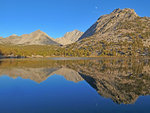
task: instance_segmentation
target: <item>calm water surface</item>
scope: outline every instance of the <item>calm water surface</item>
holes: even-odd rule
[[[150,113],[150,59],[97,59],[68,60],[36,59],[11,59],[9,60],[1,60],[0,63],[0,113]]]

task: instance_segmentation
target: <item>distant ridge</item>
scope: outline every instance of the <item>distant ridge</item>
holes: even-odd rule
[[[64,36],[64,37],[59,38],[55,39],[55,41],[63,45],[65,45],[73,43],[77,41],[83,34],[84,33],[77,30],[73,30],[75,31],[67,32]]]
[[[60,44],[54,41],[52,41],[54,40],[45,33],[40,30],[38,30],[29,34],[24,34],[20,36],[14,35],[10,35],[12,36],[7,37],[0,41],[1,44],[5,43],[7,44],[22,45],[60,45]]]
[[[65,45],[70,44],[75,42],[80,38],[83,33],[84,32],[81,32],[77,30],[75,30],[71,32],[67,32],[64,36],[64,37],[59,38],[55,39],[47,35],[47,34],[40,30],[36,30],[38,31],[35,31],[29,34],[24,34],[20,36],[18,36],[15,34],[14,34],[10,36],[5,38],[1,37],[0,38],[0,44],[7,44],[22,45]]]

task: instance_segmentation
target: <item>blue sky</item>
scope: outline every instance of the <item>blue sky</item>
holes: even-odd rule
[[[114,9],[119,8],[123,9],[124,8],[130,8],[135,9],[138,15],[143,16],[150,16],[150,6],[149,8],[150,1],[148,0],[0,0],[0,36],[6,37],[15,34],[19,35],[26,34],[30,33],[39,29],[45,32],[50,36],[55,38],[63,36],[66,32],[71,31],[75,29],[77,29],[84,32],[85,31],[102,15],[107,14],[113,11]]]

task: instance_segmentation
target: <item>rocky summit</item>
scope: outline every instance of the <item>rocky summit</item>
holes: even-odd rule
[[[133,9],[122,9],[124,10],[118,9],[116,9],[110,14],[102,16],[87,30],[79,40],[80,40],[86,37],[93,36],[94,34],[95,38],[104,38],[106,40],[111,40],[109,41],[113,40],[115,40],[113,41],[118,40],[117,36],[113,38],[109,36],[114,36],[116,31],[120,30],[122,29],[116,29],[119,28],[120,24],[125,22],[128,21],[134,22],[139,16],[137,15]],[[129,28],[127,28],[129,31],[126,31],[124,30],[125,28],[122,28],[123,32],[131,32],[131,29]]]
[[[55,39],[55,41],[63,45],[65,45],[73,43],[77,41],[83,34],[84,33],[77,30],[75,30],[71,32],[67,32],[64,36],[64,37],[59,38]]]
[[[18,36],[15,34],[12,35],[6,38],[0,37],[0,44],[6,44],[21,45],[65,45],[70,44],[76,42],[82,35],[84,33],[77,30],[75,30],[71,32],[67,32],[64,36],[64,37],[59,38],[55,39],[47,35],[47,34],[40,30],[38,30],[29,34],[24,34],[20,36]]]
[[[45,33],[39,30],[36,31],[29,34],[24,34],[20,36],[14,35],[12,35],[6,38],[2,39],[1,39],[0,43],[2,44],[4,43],[8,44],[21,45],[51,45],[49,44],[54,45],[61,45],[57,43],[58,42],[52,41],[54,40]]]
[[[78,48],[86,50],[90,50],[94,56],[101,55],[113,55],[111,56],[125,55],[129,56],[130,55],[134,55],[138,56],[142,54],[142,55],[146,55],[149,54],[150,38],[150,18],[148,17],[139,17],[133,9],[125,8],[127,9],[116,9],[111,13],[100,17],[84,34],[79,38],[78,42],[73,45],[71,45],[71,48]]]

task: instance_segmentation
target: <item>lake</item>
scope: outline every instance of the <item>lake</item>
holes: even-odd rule
[[[83,59],[85,58],[77,59],[70,59],[48,58],[46,59],[6,59],[0,60],[0,112],[3,113],[150,113],[150,59],[131,59],[99,58]]]

